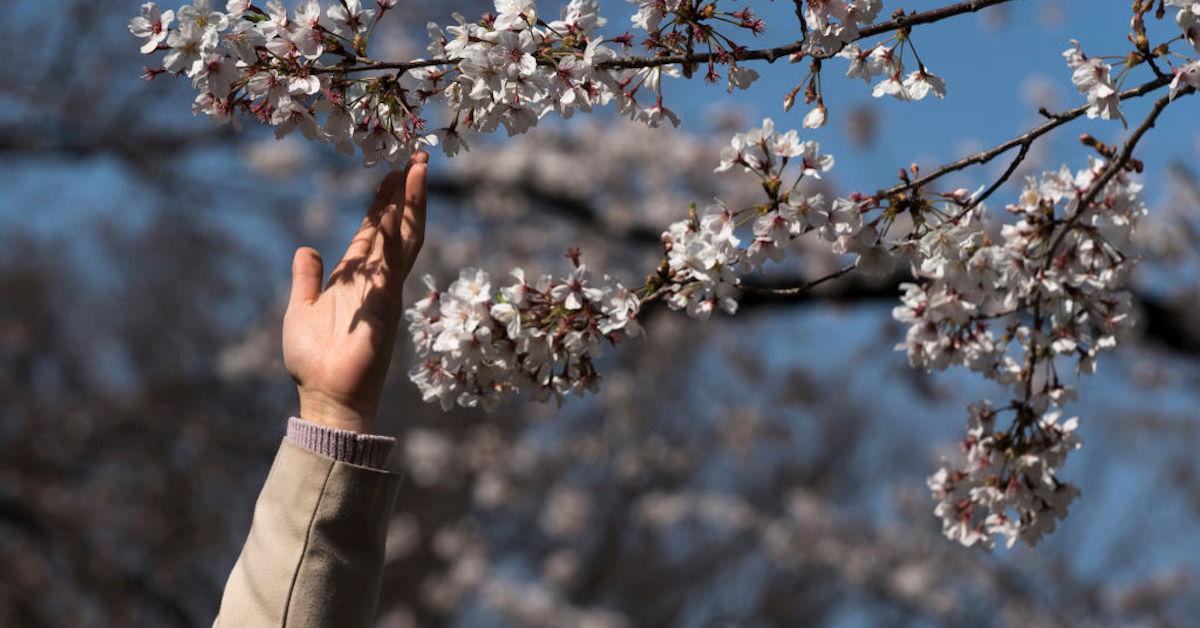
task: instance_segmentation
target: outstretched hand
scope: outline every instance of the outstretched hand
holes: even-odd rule
[[[385,177],[360,227],[322,290],[323,266],[319,252],[304,246],[296,251],[292,267],[292,287],[283,325],[284,364],[298,385],[301,419],[332,427],[368,433],[371,429],[391,357],[402,307],[402,286],[422,245],[425,224],[427,153],[417,153],[404,170],[394,170]]]

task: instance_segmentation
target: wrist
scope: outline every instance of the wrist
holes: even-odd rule
[[[301,388],[299,392],[299,417],[306,421],[327,427],[362,433],[371,433],[373,429],[374,409],[339,400],[329,394],[318,391],[312,391]]]

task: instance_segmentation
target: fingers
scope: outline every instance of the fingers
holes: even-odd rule
[[[312,303],[319,296],[323,274],[323,264],[319,252],[309,247],[301,247],[296,250],[292,265],[292,281],[289,304]]]
[[[336,275],[350,265],[363,265],[372,251],[381,221],[389,205],[394,204],[402,197],[406,170],[393,170],[384,178],[366,215],[333,274]]]
[[[414,261],[423,243],[426,215],[428,153],[418,152],[414,156],[406,175],[402,207],[390,207],[381,226],[384,236],[385,251],[389,265],[406,274]]]

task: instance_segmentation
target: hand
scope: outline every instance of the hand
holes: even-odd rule
[[[422,245],[425,226],[427,153],[416,153],[405,170],[392,171],[385,177],[362,223],[322,291],[323,266],[319,252],[304,246],[296,251],[292,267],[292,287],[283,325],[283,350],[285,366],[298,385],[301,418],[322,425],[361,432],[371,431],[394,344],[402,305],[402,286]]]

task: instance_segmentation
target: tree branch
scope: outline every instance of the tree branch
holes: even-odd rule
[[[905,270],[882,280],[868,280],[858,275],[851,275],[848,280],[831,284],[822,290],[795,290],[796,286],[813,282],[801,277],[782,278],[747,284],[754,289],[744,291],[739,300],[739,314],[779,307],[795,307],[816,303],[830,303],[863,305],[895,303],[900,293],[900,284],[915,280]],[[1145,341],[1174,353],[1190,356],[1200,355],[1200,325],[1195,325],[1191,314],[1192,302],[1183,300],[1167,300],[1149,293],[1134,291],[1132,301],[1135,308],[1139,311],[1140,331]]]
[[[893,19],[867,26],[860,30],[855,41],[917,25],[935,22],[966,13],[975,12],[988,7],[1011,1],[1012,0],[969,0],[920,13],[899,16]],[[686,55],[674,55],[654,57],[633,57],[625,59],[616,59],[598,64],[599,68],[606,69],[649,67],[670,64],[679,64],[717,61],[717,54],[705,53]],[[737,60],[765,60],[772,63],[778,58],[802,51],[805,40],[801,39],[785,45],[773,48],[747,51],[737,55]]]
[[[867,26],[860,30],[854,41],[918,25],[935,22],[962,14],[975,12],[988,7],[1012,1],[1008,0],[968,0],[920,13],[898,16],[893,19]],[[344,73],[375,70],[392,70],[403,71],[422,67],[457,64],[460,60],[456,58],[440,58],[402,62],[383,62],[360,58],[355,58],[357,65],[349,66],[338,65],[315,67],[309,70],[314,73]],[[717,53],[694,53],[679,55],[665,55],[653,57],[630,57],[605,61],[597,64],[597,69],[627,69],[679,64],[718,62]],[[745,51],[736,55],[737,60],[764,60],[772,62],[781,57],[802,51],[804,43],[804,38],[788,44],[771,48]],[[797,12],[803,24],[803,17],[797,2]]]
[[[838,270],[816,279],[789,286],[772,286],[747,283],[740,286],[743,293],[754,293],[778,297],[793,296],[809,290],[828,281],[841,277],[854,269],[857,264],[850,264]]]
[[[999,178],[994,182],[981,194],[969,203],[955,216],[954,221],[961,219],[976,207],[982,203],[1002,186],[1011,176],[1023,161],[1027,155],[1030,148],[1034,140],[1030,138],[1021,142],[1019,152]]]
[[[909,182],[878,192],[878,196],[885,197],[921,187],[950,173],[962,170],[972,165],[987,163],[999,155],[1017,146],[1024,146],[1060,126],[1077,118],[1086,113],[1089,105],[1082,105],[1062,113],[1049,115],[1050,120],[1024,133],[993,147],[939,167],[929,174]],[[1163,87],[1170,83],[1170,77],[1160,77],[1120,93],[1118,97],[1122,100],[1139,97]],[[1010,166],[1010,172],[1005,174],[1010,175],[1015,166]]]
[[[1048,268],[1053,261],[1056,250],[1078,221],[1087,211],[1110,181],[1129,163],[1136,145],[1149,129],[1154,127],[1160,114],[1174,100],[1170,94],[1159,98],[1150,112],[1143,120],[1126,142],[1120,154],[1091,185],[1087,192],[1077,205],[1076,211],[1069,216],[1048,250],[1043,268]],[[1194,93],[1194,88],[1188,87],[1175,94],[1174,99]]]

